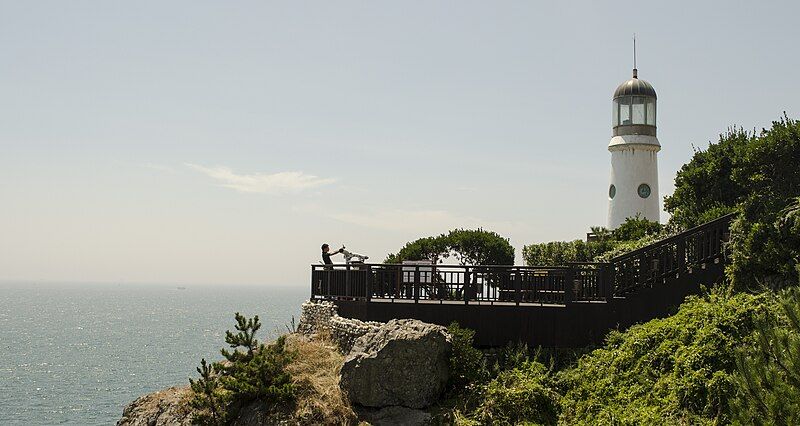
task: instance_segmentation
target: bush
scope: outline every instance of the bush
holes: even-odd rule
[[[518,424],[522,423],[549,424],[555,424],[559,410],[559,396],[555,389],[550,371],[542,364],[534,361],[527,361],[517,368],[501,372],[486,388],[483,404],[478,408],[476,417],[483,424]]]
[[[587,242],[581,240],[567,241],[558,241],[527,245],[523,247],[523,257],[527,266],[545,266],[564,265],[571,262],[582,262],[607,261],[614,257],[644,246],[667,236],[663,234],[664,227],[657,222],[651,221],[638,217],[629,218],[616,229],[610,231],[604,228],[591,228],[597,239]]]
[[[190,404],[195,410],[195,421],[200,424],[211,425],[225,424],[232,419],[239,408],[255,400],[271,404],[284,402],[289,403],[294,401],[292,378],[285,369],[294,356],[293,352],[286,349],[284,335],[271,344],[261,344],[254,338],[261,325],[258,316],[249,319],[236,312],[236,334],[230,331],[226,332],[226,341],[232,350],[222,349],[221,352],[228,362],[221,362],[210,365],[203,359],[199,368],[200,379],[190,381],[194,395]]]
[[[563,390],[561,421],[568,424],[622,423],[627,424],[700,423],[725,423],[730,421],[731,402],[737,391],[735,379],[736,363],[736,348],[740,345],[754,345],[753,331],[759,319],[765,315],[767,304],[765,297],[746,294],[734,294],[727,290],[718,290],[708,296],[700,297],[690,296],[674,316],[634,326],[625,332],[611,332],[607,337],[605,346],[581,358],[575,366],[558,374],[559,387]]]
[[[448,332],[451,336],[452,350],[449,361],[449,379],[448,388],[452,391],[461,390],[472,384],[483,382],[487,379],[488,374],[485,357],[482,352],[473,346],[475,332],[473,330],[460,327],[457,322],[453,322],[448,327]]]

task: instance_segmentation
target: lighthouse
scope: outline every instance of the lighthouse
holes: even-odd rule
[[[613,135],[608,146],[611,156],[611,169],[610,184],[608,188],[608,210],[607,227],[614,230],[627,219],[636,216],[656,222],[660,221],[657,156],[661,148],[656,131],[656,92],[652,85],[646,81],[638,78],[638,72],[634,64],[632,78],[620,84],[614,92],[612,106]]]

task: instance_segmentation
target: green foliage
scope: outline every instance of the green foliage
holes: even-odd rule
[[[559,410],[559,397],[550,371],[541,362],[529,361],[514,369],[501,372],[486,388],[483,402],[476,412],[476,418],[483,424],[511,425],[524,423],[547,424],[555,424]]]
[[[259,345],[251,357],[247,357],[245,352],[236,351],[231,354],[230,363],[223,364],[221,369],[223,374],[220,379],[222,386],[232,394],[232,398],[239,402],[258,400],[270,402],[290,401],[293,396],[293,389],[290,375],[284,370],[290,361],[293,354],[285,349],[285,337],[281,336],[274,343],[267,345],[263,344]]]
[[[678,230],[688,229],[713,219],[731,211],[748,191],[733,172],[741,168],[747,147],[754,139],[753,135],[740,128],[732,128],[720,136],[719,141],[711,145],[705,150],[696,150],[692,160],[681,168],[675,179],[675,189],[672,195],[664,198],[664,209],[671,214],[670,224]],[[708,217],[708,212],[712,212],[712,217]]]
[[[567,242],[563,241],[558,241],[527,245],[523,247],[523,258],[528,266],[539,266],[562,265],[572,262],[581,262],[604,261],[654,242],[663,237],[664,227],[657,222],[651,221],[638,217],[629,218],[615,230],[608,230],[604,228],[591,228],[596,238],[589,242],[577,240]]]
[[[201,359],[201,366],[197,368],[200,378],[196,380],[190,379],[190,384],[193,394],[189,404],[195,411],[194,419],[196,423],[204,425],[222,425],[227,423],[228,419],[226,407],[230,399],[228,393],[221,389],[219,385],[218,376],[214,364],[208,364],[205,359]]]
[[[637,215],[636,217],[628,218],[618,227],[611,231],[611,239],[616,242],[626,242],[638,240],[647,237],[657,236],[662,232],[663,226],[659,223],[654,221],[650,221]]]
[[[390,254],[385,261],[385,263],[400,263],[404,260],[428,260],[436,263],[450,256],[450,246],[444,234],[437,237],[424,237],[408,243],[396,254]]]
[[[427,260],[437,263],[451,255],[455,255],[461,264],[480,265],[510,265],[514,263],[514,249],[507,239],[494,232],[481,229],[475,230],[455,229],[446,234],[442,234],[435,237],[424,237],[408,243],[396,254],[389,254],[384,263],[400,263],[405,260]]]
[[[725,423],[730,421],[730,402],[737,390],[734,374],[736,369],[735,353],[738,345],[753,345],[752,333],[759,319],[764,315],[766,303],[764,297],[719,290],[705,297],[689,297],[674,316],[634,326],[624,333],[613,332],[608,335],[605,346],[581,358],[575,367],[558,373],[559,385],[563,392],[561,422],[568,424],[604,424]]]
[[[261,325],[258,316],[249,319],[236,312],[236,333],[227,330],[225,340],[232,350],[222,349],[221,352],[227,361],[210,365],[203,359],[199,368],[200,379],[189,381],[194,392],[191,405],[195,410],[195,422],[205,425],[215,425],[226,424],[233,416],[238,408],[252,401],[259,400],[267,403],[290,402],[294,396],[291,377],[285,370],[295,353],[286,350],[285,337],[281,337],[271,344],[261,344],[254,338]]]
[[[652,244],[662,239],[666,238],[666,235],[659,234],[657,235],[646,235],[636,240],[628,241],[622,241],[616,242],[612,248],[599,255],[594,257],[592,261],[599,262],[608,262],[614,258]]]
[[[258,347],[258,343],[255,337],[255,333],[260,329],[261,325],[258,315],[249,320],[238,312],[234,314],[237,322],[235,328],[239,333],[233,334],[230,330],[226,331],[225,341],[229,344],[231,348],[245,348],[245,352],[235,350],[231,352],[225,349],[220,350],[222,354],[229,362],[248,362],[253,358],[254,350]]]
[[[523,247],[523,258],[526,264],[530,266],[543,266],[564,265],[570,262],[582,262],[589,261],[603,252],[597,249],[597,245],[593,243],[587,243],[582,240],[575,240],[573,241],[555,241],[551,242],[527,245]]]
[[[448,386],[451,390],[460,390],[472,384],[481,382],[485,380],[487,376],[486,362],[483,353],[473,346],[475,332],[473,330],[460,327],[457,322],[453,322],[448,327],[448,332],[451,336],[452,350],[449,361],[449,372],[450,374]]]
[[[780,316],[768,316],[759,322],[757,331],[758,343],[755,348],[744,347],[740,352],[737,363],[739,374],[737,380],[742,390],[735,402],[735,412],[737,420],[742,424],[771,425],[793,425],[800,424],[800,291],[795,288],[783,292],[778,303],[782,311]]]
[[[727,212],[739,212],[731,228],[731,263],[728,272],[736,287],[743,288],[745,284],[758,283],[772,287],[783,287],[797,283],[798,253],[800,249],[798,228],[782,226],[783,217],[787,214],[786,207],[800,195],[800,122],[784,116],[781,120],[773,122],[772,127],[757,134],[734,128],[721,136],[719,142],[712,144],[705,150],[698,150],[690,162],[683,166],[676,178],[674,195],[665,198],[665,209],[672,214],[669,226],[675,230],[687,229]]]

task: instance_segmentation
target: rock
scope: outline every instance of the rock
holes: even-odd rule
[[[359,410],[359,420],[364,421],[374,426],[419,426],[428,424],[432,416],[428,413],[421,410],[398,406],[384,407],[386,408]]]
[[[345,355],[349,353],[356,340],[368,332],[376,329],[384,324],[377,322],[366,322],[355,319],[338,317],[336,304],[329,301],[308,301],[301,304],[301,314],[297,332],[308,337],[313,337],[320,334],[326,334],[338,347],[340,352]]]
[[[273,404],[268,404],[261,401],[256,401],[245,406],[238,411],[235,419],[231,422],[231,426],[259,426],[263,425],[278,426],[290,426],[299,425],[299,423],[292,415],[291,411],[284,407]]]
[[[452,345],[445,327],[425,323],[418,320],[393,320],[378,328],[368,332],[356,341],[341,370],[342,377],[341,386],[353,403],[369,407],[403,406],[413,408],[424,408],[434,403],[443,391],[448,378],[448,357]]]
[[[187,405],[187,401],[192,391],[187,387],[172,387],[167,389],[149,394],[138,398],[123,409],[123,417],[117,422],[117,426],[142,426],[191,425],[191,411]]]

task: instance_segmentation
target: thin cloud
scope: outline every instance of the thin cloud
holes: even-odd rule
[[[297,171],[289,172],[282,172],[271,174],[260,173],[244,174],[237,174],[229,168],[220,166],[212,167],[207,167],[186,162],[186,166],[202,173],[218,181],[222,187],[233,189],[240,192],[251,193],[283,194],[288,193],[296,193],[304,190],[334,183],[337,179],[329,178],[323,178]]]

